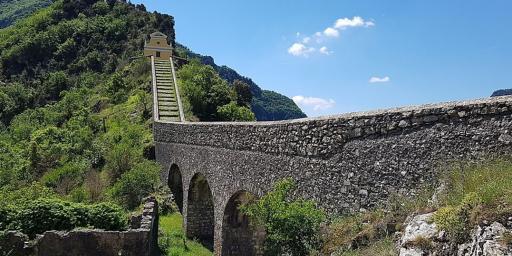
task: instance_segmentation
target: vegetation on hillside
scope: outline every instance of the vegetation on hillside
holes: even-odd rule
[[[193,52],[184,46],[179,44],[176,44],[177,55],[186,58],[195,59],[199,59],[202,64],[210,66],[216,71],[221,78],[234,85],[237,80],[249,86],[251,92],[253,97],[250,103],[250,107],[255,116],[258,121],[266,121],[302,118],[306,116],[298,106],[291,99],[276,92],[261,89],[257,84],[250,79],[239,74],[234,70],[226,66],[220,66],[216,65],[213,58],[209,56],[204,56]]]
[[[434,216],[434,220],[440,229],[447,231],[449,237],[455,242],[463,241],[468,238],[469,232],[473,227],[486,221],[491,223],[495,221],[502,223],[507,223],[508,219],[512,214],[512,161],[508,160],[497,160],[489,162],[458,167],[453,169],[446,178],[446,192],[441,195],[440,207]]]
[[[393,196],[385,207],[367,212],[348,215],[336,218],[329,224],[323,239],[322,253],[326,255],[374,255],[379,256],[396,255],[396,249],[393,241],[395,232],[404,229],[403,224],[407,216],[435,211],[433,220],[437,225],[439,229],[445,231],[450,242],[455,244],[467,241],[470,231],[477,225],[494,222],[507,223],[512,212],[512,160],[489,160],[478,164],[465,164],[445,170],[448,174],[440,180],[444,187],[436,192],[436,200],[431,200],[434,193],[434,189],[427,189],[415,196],[414,200],[398,196]],[[427,240],[417,242],[428,244],[432,242]]]
[[[31,14],[39,9],[47,6],[51,4],[52,0],[2,0],[0,3],[0,29],[8,26],[12,24],[17,20],[21,19]]]
[[[178,75],[180,90],[185,113],[188,120],[198,119],[204,121],[213,121],[217,120],[224,121],[255,121],[255,116],[248,107],[252,98],[252,94],[248,90],[248,85],[238,80],[231,86],[217,74],[211,66],[202,64],[197,61],[191,61],[190,63],[180,68],[177,75]]]
[[[9,27],[0,30],[0,132],[0,196],[13,202],[26,201],[58,214],[57,218],[67,218],[65,227],[48,224],[36,229],[26,229],[18,225],[31,209],[25,207],[25,203],[0,204],[0,229],[11,228],[40,233],[46,229],[67,229],[80,226],[101,227],[97,222],[80,222],[71,214],[77,209],[82,212],[95,207],[85,205],[106,202],[113,207],[117,204],[126,210],[136,210],[143,197],[155,192],[160,184],[159,177],[160,167],[153,161],[154,151],[152,132],[151,68],[148,60],[141,56],[145,36],[157,30],[166,33],[174,46],[174,22],[172,16],[146,12],[145,7],[117,1],[83,0],[60,0]],[[204,120],[256,120],[250,106],[253,95],[249,85],[242,81],[225,81],[214,68],[194,61],[180,67],[180,81],[189,117]],[[20,213],[8,217],[7,212]]]
[[[322,210],[318,209],[313,201],[298,199],[294,200],[290,199],[291,194],[295,188],[295,183],[290,179],[286,179],[275,183],[273,190],[254,202],[242,206],[241,210],[251,218],[254,225],[264,227],[266,232],[264,244],[265,255],[307,255],[320,247],[320,224],[325,220],[325,215]]]
[[[128,210],[136,209],[142,198],[154,192],[159,184],[159,166],[153,161],[151,124],[150,65],[146,58],[130,58],[140,56],[145,34],[158,30],[174,37],[172,16],[153,13],[147,13],[142,5],[136,6],[124,3],[87,0],[61,0],[12,26],[0,31],[0,90],[0,189],[3,198],[10,198],[15,201],[24,198],[27,188],[31,187],[31,205],[37,205],[68,220],[65,227],[47,225],[35,230],[40,233],[45,229],[66,229],[78,226],[100,227],[96,219],[92,222],[77,222],[71,213],[77,209],[82,212],[95,206],[76,206],[68,201],[91,204],[103,202],[113,202]],[[21,222],[28,222],[30,209],[24,208],[22,204],[0,205],[0,220],[6,212],[20,213]],[[18,225],[8,224],[9,228],[26,230]],[[112,225],[116,219],[106,218]],[[51,200],[43,199],[51,195]]]

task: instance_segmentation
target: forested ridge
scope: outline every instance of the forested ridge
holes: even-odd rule
[[[12,24],[17,20],[27,16],[31,14],[40,8],[45,7],[51,4],[52,0],[2,0],[0,3],[0,28],[6,27]]]

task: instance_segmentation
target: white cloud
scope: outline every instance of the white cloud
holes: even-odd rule
[[[375,76],[370,78],[369,83],[383,83],[390,82],[390,80],[391,80],[389,76],[381,77],[377,77]]]
[[[295,56],[302,56],[307,57],[311,54],[315,52],[325,55],[329,55],[333,52],[328,50],[326,46],[319,47],[328,42],[334,38],[338,38],[344,29],[355,27],[370,27],[375,26],[375,21],[368,21],[359,16],[355,16],[352,18],[341,18],[336,20],[334,26],[328,27],[325,30],[317,32],[310,36],[304,35],[298,32],[296,34],[297,38],[295,43],[290,47],[288,49],[288,53]]]
[[[375,25],[375,23],[371,21],[366,21],[362,18],[358,16],[356,16],[351,19],[347,18],[341,18],[336,21],[334,27],[338,29],[345,29],[349,27],[370,27]]]
[[[307,97],[299,95],[297,96],[292,97],[292,100],[298,105],[303,106],[312,107],[314,111],[325,110],[334,107],[336,103],[333,99],[327,99],[312,97]]]
[[[326,46],[322,46],[319,50],[319,52],[326,55],[330,55],[332,52],[331,50],[330,52]]]
[[[338,37],[339,35],[339,31],[333,28],[329,27],[324,30],[323,34],[328,37]]]
[[[288,53],[293,55],[296,56],[303,56],[307,57],[309,53],[316,51],[314,50],[316,49],[312,47],[308,47],[301,43],[295,43],[288,49]]]

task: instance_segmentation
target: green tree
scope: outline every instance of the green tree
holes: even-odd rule
[[[192,62],[184,66],[177,72],[180,79],[180,84],[182,96],[185,97],[190,104],[193,114],[205,121],[216,119],[217,108],[227,104],[236,99],[236,94],[226,81],[220,78],[219,76],[211,66],[201,64],[197,61],[192,61]]]
[[[217,111],[218,119],[224,121],[255,121],[256,119],[254,114],[251,110],[244,106],[239,106],[234,102],[229,103],[223,106],[219,107]]]
[[[250,86],[246,83],[240,80],[236,80],[233,82],[233,86],[236,92],[237,96],[237,103],[239,106],[243,106],[250,107],[252,100],[253,97]]]
[[[133,209],[138,206],[139,206],[143,198],[149,195],[156,190],[159,179],[159,174],[160,168],[158,164],[150,161],[143,161],[127,172],[123,174],[110,190],[110,194],[115,200],[123,205],[128,209]]]
[[[265,255],[292,255],[297,256],[308,255],[311,251],[319,248],[320,244],[320,240],[319,231],[321,222],[325,220],[325,215],[322,210],[318,209],[313,201],[298,199],[294,200],[290,199],[291,194],[295,188],[295,183],[290,179],[285,179],[275,184],[273,190],[265,195],[260,199],[252,203],[241,206],[241,211],[248,215],[255,225],[261,226],[266,229],[265,250]]]

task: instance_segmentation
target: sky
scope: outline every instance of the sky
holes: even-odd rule
[[[406,0],[316,0],[267,0],[251,1],[229,0],[136,0],[131,3],[143,3],[149,11],[156,11],[174,16],[175,20],[176,40],[198,53],[212,56],[218,65],[227,65],[242,75],[249,77],[264,89],[276,91],[293,99],[308,116],[317,116],[420,104],[488,97],[494,90],[512,87],[512,0]]]

